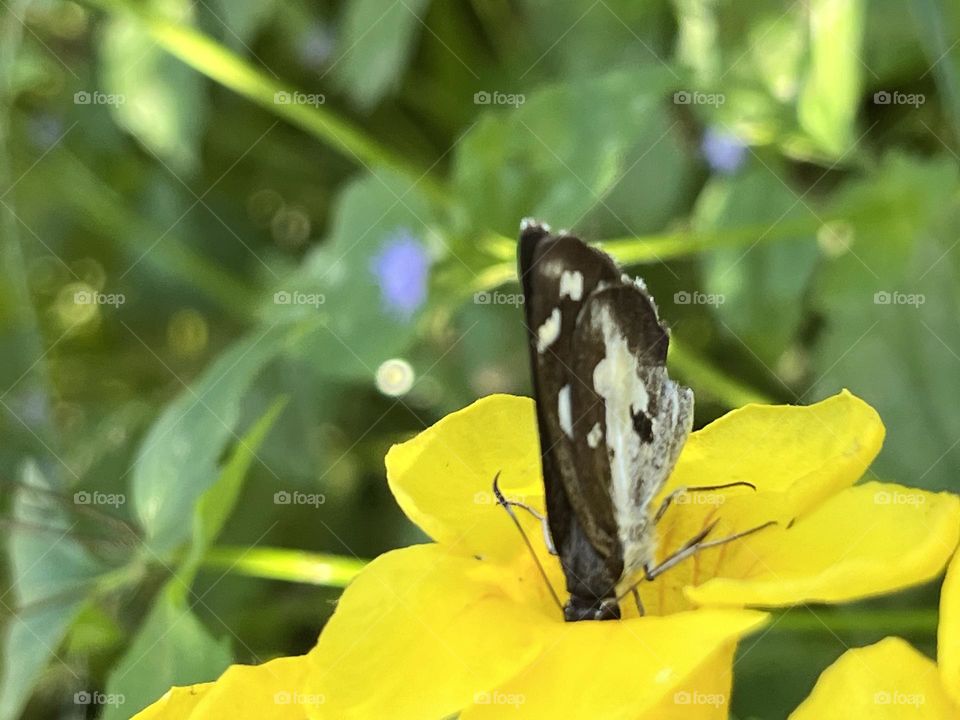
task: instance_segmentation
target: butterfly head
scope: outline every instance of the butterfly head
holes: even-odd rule
[[[615,598],[596,599],[592,598],[585,598],[572,594],[564,607],[564,618],[566,622],[575,622],[585,620],[617,620],[621,618],[620,608]]]

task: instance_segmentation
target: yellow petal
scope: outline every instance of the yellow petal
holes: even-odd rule
[[[952,703],[941,684],[936,665],[899,638],[891,637],[871,646],[848,651],[822,673],[809,697],[791,715],[789,720],[848,720],[852,718],[868,718],[872,720],[893,720],[922,718],[926,720],[956,720],[958,710]]]
[[[659,704],[643,715],[639,720],[729,720],[734,655],[737,644],[731,643],[719,650],[681,683],[677,687],[673,692],[666,695]]]
[[[310,712],[312,717],[342,719],[387,717],[397,720],[447,717],[470,703],[476,694],[495,686],[518,672],[540,652],[547,628],[563,625],[556,610],[551,616],[510,600],[495,580],[503,570],[491,564],[450,552],[432,543],[391,552],[374,560],[348,587],[314,649],[309,653],[310,669],[306,685],[309,692],[325,695],[326,705]]]
[[[674,581],[688,581],[687,595],[695,604],[777,606],[805,602],[840,602],[870,596],[921,583],[938,575],[960,540],[960,497],[947,493],[931,493],[891,484],[867,483],[840,492],[789,527],[773,527],[700,555],[697,566],[708,580],[697,586],[695,563],[687,562],[685,570],[675,573]]]
[[[409,441],[392,447],[386,457],[387,474],[390,487],[403,511],[434,540],[462,553],[508,559],[524,550],[516,529],[494,499],[492,485],[495,474],[501,473],[500,486],[509,497],[526,501],[541,510],[543,495],[534,405],[532,399],[505,395],[494,395],[481,399],[464,409],[447,416]]]
[[[214,683],[204,683],[182,687],[173,687],[169,690],[158,700],[135,715],[132,720],[182,720],[190,717],[191,712],[205,695]]]
[[[305,692],[303,687],[308,667],[306,656],[282,657],[256,666],[236,665],[229,667],[207,692],[188,717],[188,720],[221,720],[226,717],[235,720],[307,720],[307,709],[322,707],[326,698]]]
[[[324,698],[304,693],[303,683],[307,668],[306,656],[279,658],[256,666],[236,665],[229,667],[215,682],[180,688],[174,687],[161,699],[134,717],[134,720],[221,720],[226,717],[235,720],[306,720],[306,706],[322,706]]]
[[[749,405],[733,411],[690,436],[661,497],[677,488],[748,482],[756,485],[757,491],[737,489],[704,496],[690,495],[684,508],[685,515],[697,517],[696,526],[715,508],[716,502],[723,502],[722,511],[737,513],[748,526],[771,519],[787,520],[802,514],[836,492],[853,484],[860,478],[880,449],[885,434],[882,422],[873,407],[846,391],[810,406],[779,406]]]
[[[767,615],[751,611],[700,610],[666,617],[647,617],[620,621],[571,623],[559,627],[552,642],[537,660],[511,680],[477,697],[477,701],[461,715],[462,720],[482,720],[507,717],[519,720],[569,718],[603,718],[607,720],[632,720],[655,717],[654,710],[676,699],[674,694],[685,692],[709,671],[725,672],[716,666],[719,658],[729,660],[729,652],[718,654],[742,635],[755,629],[765,621]],[[700,708],[713,712],[703,701]],[[680,717],[700,717],[681,713]]]
[[[957,552],[950,564],[941,591],[938,637],[938,658],[940,671],[945,685],[960,708],[960,552]]]

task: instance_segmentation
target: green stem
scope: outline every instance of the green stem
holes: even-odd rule
[[[335,555],[280,548],[219,546],[209,549],[201,564],[202,568],[217,570],[258,578],[333,587],[345,587],[367,563],[363,560]]]

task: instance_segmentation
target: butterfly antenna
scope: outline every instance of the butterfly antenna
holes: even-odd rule
[[[519,531],[523,540],[531,555],[548,589],[550,594],[558,608],[563,612],[563,605],[550,580],[533,546],[525,532],[510,503],[502,493],[499,487],[499,482],[500,472],[497,472],[493,481],[493,492],[499,505],[503,507]]]

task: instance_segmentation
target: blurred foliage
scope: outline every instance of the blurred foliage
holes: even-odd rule
[[[942,0],[670,2],[505,0],[305,3],[161,0],[9,0],[0,13],[0,296],[3,519],[8,524],[0,717],[92,717],[99,708],[74,704],[75,692],[123,693],[128,703],[105,708],[104,717],[125,717],[173,683],[211,678],[230,661],[257,661],[310,648],[341,587],[370,556],[423,538],[395,508],[382,478],[385,449],[480,395],[529,388],[511,240],[521,217],[532,215],[599,242],[645,277],[674,331],[673,371],[696,391],[698,425],[747,400],[809,403],[847,386],[878,408],[889,430],[876,475],[914,486],[956,490],[960,449],[958,288],[960,100],[960,10]],[[790,611],[740,651],[733,711],[739,717],[783,717],[843,648],[899,631],[932,648],[936,590],[924,588],[851,608]],[[408,360],[414,377],[382,377],[377,369],[394,357]]]

